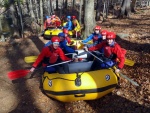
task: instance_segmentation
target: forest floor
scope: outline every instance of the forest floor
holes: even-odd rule
[[[26,69],[32,66],[24,62],[24,57],[34,55],[38,55],[42,48],[44,44],[41,40],[35,36],[31,36],[27,38],[23,39],[14,39],[11,43],[5,42],[0,42],[0,66],[1,64],[0,73],[0,113],[150,113],[150,9],[139,9],[136,14],[131,15],[131,19],[108,19],[101,24],[97,23],[102,26],[102,29],[106,29],[110,31],[114,31],[117,33],[122,33],[130,35],[125,38],[117,38],[117,42],[124,48],[128,51],[126,57],[131,60],[135,61],[135,65],[131,67],[125,66],[122,72],[130,78],[135,81],[141,85],[138,87],[134,86],[123,77],[120,81],[120,87],[115,89],[110,95],[107,95],[102,98],[96,100],[86,101],[79,101],[67,103],[63,103],[47,97],[41,91],[39,87],[40,85],[40,73],[36,72],[35,74],[35,78],[29,79],[22,79],[15,81],[8,80],[7,73],[13,70]]]

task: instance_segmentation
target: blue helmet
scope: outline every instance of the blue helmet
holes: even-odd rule
[[[61,37],[65,37],[65,35],[62,31],[62,33],[59,33],[58,36]]]
[[[48,16],[46,16],[46,19],[51,18]]]
[[[67,16],[67,19],[71,19],[71,16]]]

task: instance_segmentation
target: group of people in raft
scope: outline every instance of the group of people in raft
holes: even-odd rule
[[[73,35],[76,37],[80,37],[81,35],[81,27],[76,17],[77,16],[67,16],[65,19],[63,16],[61,20],[58,16],[54,15],[51,15],[53,16],[46,16],[46,18],[44,22],[44,30],[48,30],[46,29],[54,27],[59,27],[63,26],[64,29],[65,27],[68,31],[72,31]]]
[[[86,39],[82,40],[83,45],[84,44],[92,40],[93,42],[93,44],[87,44],[83,49],[86,51],[91,51],[91,52],[95,51],[99,51],[98,55],[94,53],[97,57],[102,58],[110,59],[105,62],[102,62],[96,59],[94,59],[94,57],[87,52],[88,60],[94,60],[91,70],[101,69],[108,68],[112,66],[116,65],[117,68],[115,70],[116,73],[119,73],[121,69],[122,69],[124,65],[125,59],[126,50],[120,47],[120,45],[115,41],[116,37],[116,35],[114,32],[110,32],[106,30],[102,30],[100,26],[95,26],[94,31],[93,33],[89,35]],[[33,64],[31,69],[29,70],[32,72],[42,63],[44,70],[50,73],[60,72],[63,73],[67,73],[67,63],[60,65],[49,67],[46,66],[51,65],[59,63],[63,61],[67,61],[71,60],[74,62],[82,62],[83,59],[77,57],[71,58],[64,54],[69,53],[76,53],[76,48],[73,48],[67,45],[69,44],[71,45],[72,43],[68,35],[68,32],[70,28],[69,25],[71,23],[67,23],[63,28],[63,32],[58,34],[58,36],[53,36],[49,42],[50,43],[45,44],[45,45],[42,50],[37,59]],[[69,20],[71,16],[67,16],[68,21],[71,21]]]

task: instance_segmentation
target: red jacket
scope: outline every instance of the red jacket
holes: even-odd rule
[[[125,59],[125,55],[126,51],[123,51],[121,47],[119,46],[120,45],[115,42],[114,46],[112,47],[108,45],[106,41],[103,42],[95,46],[89,48],[90,51],[99,50],[102,48],[104,49],[104,53],[105,57],[108,57],[109,58],[111,54],[115,54],[117,58],[116,57],[116,61],[118,58],[120,62],[119,61],[118,68],[122,69],[124,65]]]
[[[49,63],[55,63],[57,60],[59,55],[59,57],[60,57],[62,61],[66,61],[71,60],[70,58],[66,57],[64,53],[61,48],[58,47],[57,49],[54,49],[51,44],[50,46],[43,48],[37,59],[32,66],[36,68],[43,59],[47,57],[50,58]]]

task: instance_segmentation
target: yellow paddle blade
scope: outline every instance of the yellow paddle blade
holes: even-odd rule
[[[36,61],[37,57],[38,56],[27,56],[29,57],[25,57],[24,60],[26,63],[32,63]]]
[[[125,59],[125,65],[132,66],[136,63],[135,62],[131,60],[127,59]]]

